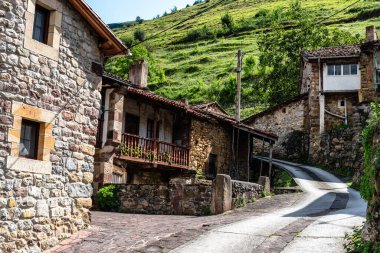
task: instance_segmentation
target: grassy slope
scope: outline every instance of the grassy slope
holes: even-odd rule
[[[226,0],[225,3],[205,13],[193,20],[188,21],[177,28],[169,31],[155,39],[150,40],[147,44],[160,65],[165,71],[171,87],[163,87],[157,91],[163,95],[175,99],[186,89],[190,87],[199,80],[209,83],[216,78],[224,78],[233,73],[236,65],[236,52],[240,47],[246,55],[257,55],[256,40],[263,31],[254,30],[242,32],[228,37],[194,43],[176,44],[175,41],[184,37],[189,30],[205,25],[215,28],[221,28],[220,17],[227,12],[233,16],[236,22],[244,18],[252,18],[259,9],[287,8],[291,2],[290,0],[275,0],[271,1],[259,0]],[[329,26],[347,30],[353,33],[358,33],[364,36],[364,27],[370,24],[380,26],[380,17],[366,17],[358,19],[360,13],[367,10],[380,9],[380,2],[372,1],[362,1],[345,11],[331,18]],[[115,30],[116,34],[122,39],[132,35],[135,29],[139,28],[147,32],[148,37],[194,14],[210,5],[214,4],[217,0],[212,1],[183,9],[175,13],[155,20],[147,21],[140,25],[123,29]],[[354,2],[353,0],[306,0],[302,1],[303,6],[311,9],[315,19],[320,20]],[[206,99],[200,93],[190,98],[191,102],[202,102]]]

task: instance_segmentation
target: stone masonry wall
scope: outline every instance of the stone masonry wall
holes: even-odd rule
[[[303,132],[307,131],[307,97],[302,97],[300,99],[280,107],[270,112],[257,117],[247,124],[253,127],[260,130],[276,134],[279,138],[277,142],[274,146],[273,155],[277,157],[290,159],[293,155],[294,156],[300,155],[298,150],[292,153],[288,152],[291,150],[284,145],[295,131],[299,132]],[[260,153],[262,149],[263,141],[256,139],[253,149],[255,153]],[[267,150],[267,144],[264,148],[264,150]]]
[[[119,199],[121,204],[119,210],[122,212],[132,213],[155,214],[199,215],[205,214],[209,214],[212,200],[212,185],[204,183],[202,184],[194,184],[188,185],[180,184],[158,185],[120,185]]]
[[[193,119],[191,127],[190,154],[190,167],[195,169],[198,175],[203,175],[208,172],[205,171],[209,155],[213,154],[217,155],[217,174],[229,174],[230,164],[232,152],[231,149],[232,149],[231,145],[232,141],[231,139],[232,133],[228,133],[228,128],[224,127],[217,123],[203,122]]]
[[[259,185],[259,184],[240,181],[234,180],[232,180],[232,197],[233,207],[235,208],[240,206],[242,199],[244,203],[245,204],[254,202],[254,199],[260,198],[262,194],[263,190],[263,186]]]
[[[0,6],[0,155],[0,252],[39,252],[56,244],[60,239],[88,226],[90,221],[89,209],[92,205],[91,201],[93,173],[93,159],[98,113],[100,106],[100,94],[97,90],[102,80],[91,72],[91,62],[102,63],[102,56],[98,49],[98,37],[88,24],[66,1],[62,1],[62,34],[58,61],[52,60],[24,48],[23,44],[25,31],[25,14],[27,7],[27,0],[1,0]],[[55,145],[50,153],[51,173],[43,174],[36,172],[20,172],[6,167],[7,159],[11,152],[8,131],[13,122],[12,108],[14,100],[38,108],[42,108],[57,114],[52,123],[52,134],[55,140]]]
[[[328,130],[320,136],[320,147],[314,155],[314,163],[325,165],[332,168],[352,168],[357,170],[354,179],[358,182],[361,171],[362,173],[363,163],[363,150],[361,133],[370,112],[370,105],[367,103],[363,103],[352,107],[353,113],[350,119],[351,124],[349,128],[346,129],[338,128]]]

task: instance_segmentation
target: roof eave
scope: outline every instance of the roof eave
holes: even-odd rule
[[[128,49],[116,36],[101,19],[89,6],[89,5],[82,0],[68,0],[73,6],[86,20],[96,31],[102,38],[105,42],[98,46],[103,52],[106,57],[111,56],[123,54],[127,53]]]

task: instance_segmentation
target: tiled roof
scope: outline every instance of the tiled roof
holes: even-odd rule
[[[107,78],[117,82],[125,88],[127,93],[136,95],[144,98],[150,101],[157,102],[174,107],[174,108],[186,111],[188,113],[193,116],[198,118],[216,122],[223,122],[238,128],[242,129],[251,133],[257,136],[268,139],[275,142],[278,138],[276,135],[264,132],[253,128],[240,122],[238,122],[233,118],[231,116],[213,112],[208,110],[191,106],[186,103],[165,98],[161,96],[157,95],[152,92],[135,85],[134,85],[129,81],[110,74],[105,72],[102,77]]]
[[[216,102],[208,102],[210,103],[205,103],[193,105],[191,106],[198,109],[203,109],[207,110],[218,109],[222,115],[223,114],[228,115],[228,113],[224,110],[222,106],[221,106]]]
[[[313,50],[307,50],[302,52],[302,56],[307,59],[324,58],[336,58],[343,57],[341,58],[348,57],[360,57],[361,47],[360,45],[349,45],[347,46],[343,46],[329,47]]]

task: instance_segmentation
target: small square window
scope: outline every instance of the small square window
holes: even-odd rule
[[[37,159],[38,149],[38,144],[39,134],[40,124],[36,122],[26,120],[22,120],[21,129],[20,143],[19,154],[22,157],[33,159]]]
[[[342,65],[335,65],[335,76],[340,76],[342,73]]]
[[[33,29],[33,39],[45,44],[47,44],[48,40],[49,18],[50,20],[50,11],[38,5],[36,5],[35,15]]]
[[[334,75],[334,65],[328,65],[328,75]]]
[[[351,71],[351,75],[357,75],[358,73],[358,65],[356,64],[352,64],[350,65]]]
[[[343,75],[350,75],[350,65],[345,64],[344,66],[343,64]]]

